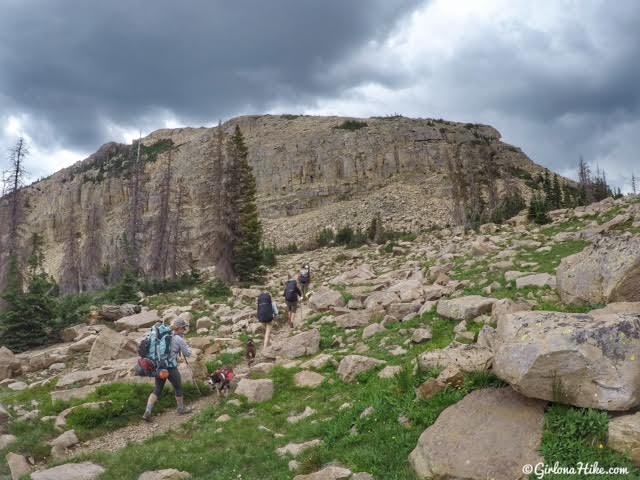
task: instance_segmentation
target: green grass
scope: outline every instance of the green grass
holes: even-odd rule
[[[209,361],[206,365],[208,373],[212,373],[220,367],[225,366],[233,367],[237,365],[244,359],[244,355],[242,352],[236,353],[231,353],[225,352],[216,356],[214,360]]]
[[[414,377],[407,363],[404,372],[391,380],[380,380],[375,372],[359,376],[357,383],[345,384],[339,379],[331,366],[322,371],[329,381],[317,390],[297,389],[293,386],[294,369],[275,368],[270,375],[274,382],[274,399],[260,404],[235,406],[225,403],[209,407],[182,430],[158,437],[139,445],[132,445],[116,454],[94,453],[83,457],[102,463],[108,469],[103,479],[134,479],[147,470],[174,468],[190,472],[196,478],[237,479],[279,479],[292,478],[287,465],[290,458],[279,458],[273,450],[290,442],[298,443],[320,437],[323,445],[300,456],[303,472],[313,471],[332,461],[341,462],[355,472],[366,471],[378,478],[397,480],[417,480],[406,459],[416,445],[419,435],[436,420],[441,411],[459,400],[474,389],[503,384],[487,373],[468,376],[462,389],[446,389],[428,401],[416,401],[414,389],[433,373],[422,373]],[[314,416],[295,424],[288,424],[286,418],[303,410],[306,404],[317,410]],[[216,423],[215,418],[227,412],[233,419],[225,424]],[[374,414],[366,418],[360,418],[361,411],[370,406],[374,408]],[[409,419],[410,424],[408,428],[397,422],[401,414]],[[338,407],[347,401],[352,405],[342,411]],[[350,435],[353,426],[358,431],[357,435]],[[275,438],[274,433],[283,434],[283,438]]]
[[[583,409],[561,405],[553,405],[546,413],[542,442],[540,450],[545,459],[545,465],[553,465],[556,461],[560,466],[577,468],[578,462],[593,464],[597,462],[599,466],[604,468],[615,467],[628,467],[630,474],[626,476],[622,475],[613,476],[597,475],[598,479],[618,479],[623,478],[640,479],[640,470],[632,464],[630,459],[605,447],[609,420],[606,412],[590,409]],[[554,480],[585,479],[596,477],[585,475],[550,475],[543,477]],[[532,474],[531,479],[537,478]]]
[[[576,240],[559,243],[551,246],[551,250],[547,252],[521,252],[516,258],[516,262],[536,262],[539,266],[534,273],[544,273],[555,274],[556,269],[562,259],[568,256],[581,252],[590,243],[582,240]]]

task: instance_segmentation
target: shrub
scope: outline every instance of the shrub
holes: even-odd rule
[[[217,278],[215,278],[205,283],[201,288],[202,293],[206,299],[213,303],[223,303],[226,299],[232,295],[231,289],[221,280]]]
[[[275,266],[277,263],[277,251],[275,246],[264,247],[263,245],[262,252],[262,261],[263,265],[268,266]]]
[[[367,127],[369,125],[365,122],[363,122],[355,120],[345,120],[343,123],[333,128],[338,129],[343,129],[352,131]]]
[[[319,247],[324,247],[329,245],[333,243],[335,235],[332,229],[326,227],[320,231],[317,236],[316,240]]]

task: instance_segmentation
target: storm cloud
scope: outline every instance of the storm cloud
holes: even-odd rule
[[[88,2],[80,0],[0,0],[0,146],[9,147],[17,134],[25,134],[32,144],[31,170],[43,174],[79,159],[108,141],[130,139],[139,129],[146,133],[162,127],[211,125],[234,116],[249,113],[308,113],[360,116],[394,114],[493,124],[507,141],[521,147],[534,161],[570,176],[579,156],[605,169],[614,184],[628,189],[630,170],[640,168],[636,153],[640,147],[640,28],[640,3],[633,1],[523,1],[489,0],[462,2],[403,0],[303,1],[299,0],[193,1],[140,1]]]

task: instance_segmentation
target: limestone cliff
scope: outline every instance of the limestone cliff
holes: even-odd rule
[[[367,226],[375,212],[381,212],[385,226],[414,231],[449,224],[451,215],[450,184],[447,178],[447,160],[462,159],[468,165],[494,164],[499,189],[504,189],[505,181],[526,193],[525,178],[544,171],[519,149],[501,142],[499,132],[488,126],[427,119],[411,119],[397,116],[362,119],[285,115],[236,117],[221,126],[228,134],[239,124],[249,149],[249,160],[257,179],[258,203],[265,228],[267,242],[282,245],[292,243],[303,244],[324,227]],[[122,238],[130,218],[132,183],[131,166],[136,154],[134,146],[108,143],[88,158],[26,188],[23,193],[26,220],[22,232],[24,251],[32,232],[42,233],[46,239],[46,269],[56,277],[60,276],[65,255],[75,258],[73,271],[84,288],[97,288],[113,271],[124,249]],[[203,200],[210,185],[206,180],[214,167],[211,152],[215,143],[216,128],[161,129],[142,139],[144,165],[141,202],[141,232],[138,236],[143,269],[148,270],[153,266],[162,187],[168,156],[171,151],[173,197],[179,182],[184,188],[181,228],[185,233],[183,253],[189,252],[203,265],[210,264],[215,255],[203,246],[216,227],[202,221],[207,206]],[[7,201],[0,202],[0,220],[6,225]],[[4,228],[0,240],[6,242]]]

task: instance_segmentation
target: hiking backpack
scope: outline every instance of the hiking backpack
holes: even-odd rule
[[[172,339],[171,328],[165,325],[155,325],[145,339],[140,344],[138,348],[138,353],[141,357],[138,361],[135,369],[137,374],[141,376],[155,376],[158,370],[171,367],[169,360],[170,347]]]
[[[259,294],[257,302],[257,317],[259,321],[264,323],[272,321],[274,316],[274,313],[272,305],[272,299],[269,293],[265,293]]]
[[[285,300],[289,301],[290,302],[297,302],[298,300],[297,288],[297,284],[295,280],[291,280],[286,283],[284,294]]]
[[[310,269],[308,268],[303,268],[300,272],[299,279],[301,284],[308,284],[310,281]]]

